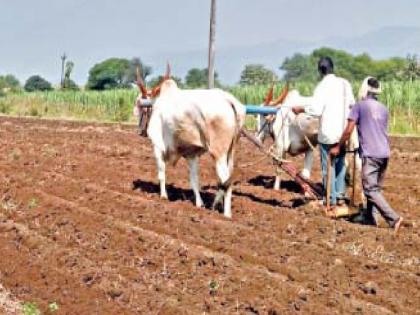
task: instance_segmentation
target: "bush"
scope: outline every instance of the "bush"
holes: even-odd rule
[[[49,91],[53,89],[51,84],[46,80],[40,76],[38,75],[33,75],[27,80],[24,86],[24,89],[29,92],[40,91]]]
[[[0,100],[0,113],[5,114],[6,114],[10,113],[11,109],[11,105],[5,101]]]

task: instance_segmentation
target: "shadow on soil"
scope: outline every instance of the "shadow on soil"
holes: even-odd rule
[[[304,198],[295,198],[288,201],[283,201],[275,199],[267,199],[261,198],[250,193],[234,190],[233,195],[247,198],[254,202],[265,204],[278,207],[295,208],[299,207],[305,204],[306,202]],[[171,202],[188,200],[194,203],[194,197],[193,192],[189,189],[178,188],[171,184],[170,183],[167,187],[168,198]],[[138,179],[133,182],[133,190],[140,190],[140,191],[152,194],[160,194],[160,188],[158,184],[151,182]],[[208,185],[202,187],[201,195],[205,208],[212,209],[215,193],[209,191],[209,190],[216,191],[217,187]],[[219,212],[223,212],[221,207],[217,207]]]
[[[183,201],[188,200],[194,203],[194,195],[191,189],[187,189],[179,188],[171,184],[166,185],[168,196],[169,201]],[[138,180],[133,181],[133,190],[139,190],[143,192],[160,195],[160,188],[158,184],[152,182],[146,181],[140,179],[136,179]],[[201,191],[201,196],[204,203],[205,208],[212,209],[213,201],[215,197],[215,193],[205,191]]]
[[[274,176],[266,176],[260,175],[255,177],[248,180],[248,183],[255,186],[259,186],[263,187],[267,189],[273,189],[274,185]],[[283,189],[290,192],[297,193],[301,193],[302,189],[301,188],[295,181],[289,180],[282,180],[281,183],[280,189]]]
[[[274,185],[274,176],[265,176],[262,175],[254,177],[249,180],[248,179],[248,183],[253,185],[255,186],[259,186],[263,187],[267,189],[273,189]],[[282,180],[281,182],[280,189],[295,193],[302,193],[302,190],[299,184],[292,180]],[[319,191],[323,191],[323,188],[322,183],[315,183]]]

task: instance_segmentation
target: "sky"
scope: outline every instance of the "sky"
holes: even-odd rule
[[[204,49],[208,44],[210,0],[122,0],[118,1],[100,0],[0,0],[0,74],[13,73],[22,81],[32,74],[39,74],[56,84],[60,79],[60,56],[64,51],[75,64],[74,75],[75,80],[82,84],[86,82],[89,68],[98,62],[110,57],[143,57],[147,64],[147,56],[166,55],[170,58],[171,53]],[[217,21],[216,48],[254,44],[284,39],[309,41],[333,37],[353,37],[388,26],[401,26],[420,27],[420,3],[416,0],[354,0],[350,1],[330,0],[217,0]]]

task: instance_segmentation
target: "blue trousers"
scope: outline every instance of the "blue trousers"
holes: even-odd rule
[[[345,161],[345,152],[340,152],[340,154],[332,159],[331,166],[331,186],[330,205],[336,205],[338,199],[344,199],[346,190],[345,179],[346,170]],[[324,190],[326,191],[327,179],[327,158],[328,158],[331,145],[324,144],[320,144],[321,162],[322,174]]]

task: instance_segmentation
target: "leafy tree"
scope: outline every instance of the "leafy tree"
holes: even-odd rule
[[[277,75],[272,71],[266,68],[260,64],[250,64],[245,66],[245,67],[241,74],[240,81],[240,85],[257,85],[268,84],[273,82],[278,81]]]
[[[188,72],[185,78],[185,83],[187,87],[192,88],[204,88],[208,86],[208,70],[207,68],[201,69],[195,68],[191,68]],[[215,71],[215,86],[216,86],[220,87],[221,85],[217,78],[218,78],[218,75]]]
[[[345,74],[348,78],[361,82],[367,75],[377,76],[375,72],[375,63],[372,59],[368,54],[362,54],[353,58],[351,55],[347,65],[341,64],[339,68],[346,69]]]
[[[79,88],[78,86],[70,77],[74,67],[74,63],[71,61],[67,61],[65,67],[64,79],[63,84],[63,89],[70,90],[79,90]]]
[[[374,63],[374,76],[383,81],[398,80],[404,80],[404,71],[407,67],[407,63],[406,59],[402,58],[395,57],[387,60],[379,60]]]
[[[14,76],[10,74],[4,76],[0,76],[0,93],[12,92],[16,92],[20,90],[21,88],[19,80]]]
[[[65,70],[64,79],[66,80],[70,80],[71,72],[73,71],[74,67],[74,62],[70,61],[67,61],[65,66]]]
[[[64,89],[67,90],[71,90],[75,91],[80,90],[80,89],[76,82],[71,79],[65,79],[64,84]]]
[[[416,78],[420,77],[420,69],[419,76],[416,76],[416,70],[415,62],[412,58],[407,61],[401,58],[392,58],[385,60],[374,60],[367,54],[362,54],[354,56],[344,51],[325,47],[313,51],[310,55],[296,54],[290,58],[286,58],[281,67],[281,69],[285,71],[284,78],[289,81],[297,81],[295,80],[314,82],[319,78],[317,70],[317,63],[320,57],[327,56],[331,57],[334,63],[336,74],[353,81],[360,81],[369,75],[374,76],[381,80],[400,80],[406,77]],[[411,67],[409,65],[411,59]]]
[[[420,78],[420,62],[417,56],[418,55],[408,55],[406,59],[406,65],[402,73],[404,78],[412,81]]]
[[[40,76],[38,75],[34,75],[30,77],[29,77],[26,82],[24,86],[25,91],[31,92],[36,91],[48,91],[53,89],[51,84],[46,80]]]
[[[93,90],[101,90],[117,88],[124,88],[129,86],[126,79],[126,76],[130,66],[128,59],[115,58],[111,58],[95,65],[90,69],[87,87]]]
[[[152,72],[152,68],[146,65],[138,58],[134,58],[131,60],[120,58],[111,58],[95,65],[95,66],[90,69],[87,87],[90,89],[99,90],[118,88],[126,88],[136,81],[137,73],[137,68],[141,69],[140,73],[144,81]]]
[[[12,89],[19,89],[20,87],[20,83],[18,79],[13,75],[11,74],[7,74],[9,75],[5,75],[3,78],[6,85],[8,87]]]
[[[145,82],[147,77],[151,75],[152,71],[152,67],[149,66],[145,64],[140,60],[142,59],[135,57],[137,58],[132,58],[129,62],[129,67],[125,75],[125,82],[128,83],[134,83],[137,79],[137,69],[140,69],[140,75],[143,81]]]
[[[295,81],[299,80],[303,81],[314,82],[318,78],[317,67],[315,59],[303,54],[298,53],[289,58],[286,58],[280,68],[282,70],[285,72],[284,77],[285,81]]]
[[[188,87],[192,88],[196,88],[203,87],[207,86],[208,79],[207,75],[207,71],[205,71],[205,69],[202,69],[194,68],[189,70],[185,78],[185,82]]]

